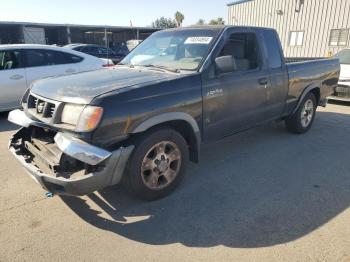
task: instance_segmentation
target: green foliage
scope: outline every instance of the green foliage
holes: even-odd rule
[[[175,20],[177,24],[178,27],[181,27],[184,19],[185,19],[184,15],[180,12],[178,10],[175,14]]]
[[[168,28],[174,28],[178,25],[177,24],[175,20],[170,18],[161,17],[157,19],[152,23],[152,27],[155,28],[167,29]]]
[[[197,25],[205,25],[205,20],[203,19],[199,19],[196,24]]]
[[[225,24],[225,20],[224,22],[223,18],[220,17],[216,19],[212,19],[209,23],[209,25],[223,25]]]

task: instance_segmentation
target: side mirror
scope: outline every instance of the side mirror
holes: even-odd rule
[[[221,74],[229,73],[235,71],[236,69],[236,65],[234,61],[233,56],[220,56],[222,57],[218,57],[215,59],[216,73],[220,75]]]

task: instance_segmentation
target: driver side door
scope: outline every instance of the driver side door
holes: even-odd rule
[[[261,49],[259,45],[260,40],[259,35],[253,31],[232,29],[227,31],[223,42],[214,53],[211,64],[203,75],[203,100],[204,140],[216,140],[248,128],[266,120],[264,112],[265,109],[267,89],[270,84],[268,69],[264,67]],[[232,56],[236,65],[236,70],[222,74],[217,74],[215,64],[215,58],[222,56]]]

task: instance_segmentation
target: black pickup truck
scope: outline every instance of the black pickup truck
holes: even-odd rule
[[[182,28],[156,32],[136,48],[117,67],[40,80],[34,83],[21,100],[23,109],[10,112],[8,120],[23,127],[10,140],[9,149],[34,179],[45,189],[54,193],[68,195],[83,195],[122,182],[141,198],[151,200],[165,196],[177,186],[184,174],[188,161],[198,162],[202,143],[213,141],[273,120],[285,120],[287,129],[295,133],[304,133],[310,129],[314,120],[317,106],[325,106],[329,95],[333,93],[338,81],[340,68],[338,59],[319,60],[307,62],[286,64],[276,30],[264,28],[220,26],[214,27]]]

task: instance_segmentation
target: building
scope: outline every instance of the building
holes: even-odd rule
[[[237,0],[228,4],[228,20],[231,25],[246,25],[275,28],[278,31],[284,51],[286,57],[305,58],[322,57],[326,57],[336,53],[342,49],[350,46],[349,40],[350,18],[350,0]]]
[[[143,40],[158,29],[153,28],[141,27],[105,26],[82,25],[60,24],[33,23],[27,22],[0,22],[0,44],[11,44],[24,43],[56,45],[64,45],[72,43],[84,43],[104,45],[108,44],[112,48],[123,42],[136,39]]]

